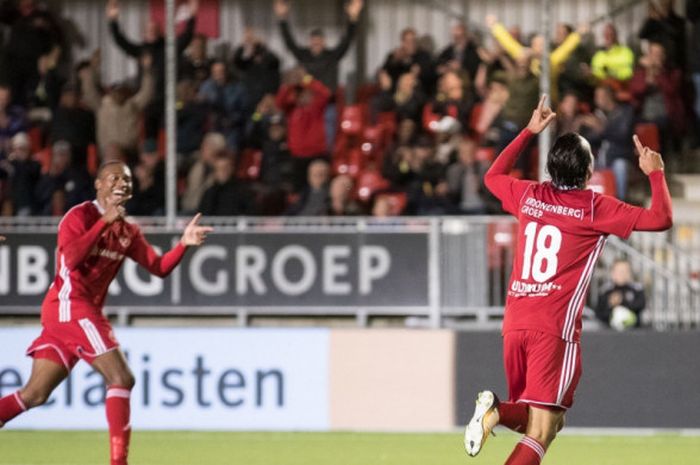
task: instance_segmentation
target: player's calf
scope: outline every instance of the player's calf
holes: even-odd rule
[[[27,410],[27,406],[25,404],[18,391],[12,394],[6,396],[0,399],[0,429],[8,422],[20,414]]]

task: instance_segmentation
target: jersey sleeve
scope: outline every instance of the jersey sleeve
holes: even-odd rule
[[[636,223],[644,209],[639,207],[628,204],[613,197],[605,195],[596,195],[593,202],[592,214],[593,229],[598,232],[604,234],[612,234],[627,240],[633,230]]]
[[[59,225],[57,241],[59,251],[63,255],[66,266],[71,271],[75,269],[83,262],[97,242],[106,224],[102,219],[98,219],[91,227],[87,228],[87,220],[84,213],[81,209],[76,208],[68,212],[64,217]]]
[[[128,251],[127,255],[150,272],[155,275],[162,278],[170,274],[175,267],[179,264],[183,257],[187,247],[179,243],[172,249],[161,256],[155,251],[149,242],[145,238],[139,228],[135,228],[136,230],[134,239],[131,246]]]

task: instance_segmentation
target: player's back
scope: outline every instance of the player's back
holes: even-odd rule
[[[108,225],[101,222],[102,213],[97,202],[85,202],[70,210],[62,219],[58,228],[56,275],[42,306],[42,317],[60,321],[68,321],[84,313],[100,312],[106,296],[109,285],[116,275],[135,238],[139,231],[136,226],[120,220]],[[85,240],[93,231],[94,241]]]
[[[550,182],[540,184],[531,183],[526,187],[514,213],[519,221],[518,240],[508,292],[503,331],[526,329],[542,331],[570,341],[576,341],[580,339],[581,315],[595,263],[603,248],[607,234],[611,233],[626,237],[630,234],[639,209],[628,205],[613,198],[595,193],[591,190],[572,189],[566,190],[555,188]]]

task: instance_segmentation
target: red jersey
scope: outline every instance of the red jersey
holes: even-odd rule
[[[42,323],[67,322],[80,317],[100,313],[110,284],[116,275],[125,258],[129,257],[157,276],[163,277],[169,274],[184,256],[185,246],[180,244],[161,257],[157,254],[146,240],[138,226],[125,221],[116,221],[108,225],[101,218],[103,213],[98,203],[94,201],[80,204],[70,210],[59,223],[58,229],[56,275],[42,304]]]
[[[628,238],[645,209],[627,204],[612,197],[578,189],[564,190],[556,188],[549,182],[541,183],[519,180],[496,172],[487,177],[487,186],[502,203],[504,210],[518,218],[519,224],[516,252],[508,290],[502,333],[514,330],[535,330],[551,334],[570,342],[578,342],[580,338],[582,313],[595,264],[603,249],[608,234]],[[505,167],[526,145],[532,134],[525,130],[501,155],[507,160],[497,160]]]

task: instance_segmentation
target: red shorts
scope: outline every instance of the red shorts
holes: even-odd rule
[[[117,348],[118,344],[116,340],[110,323],[106,317],[101,315],[83,317],[63,323],[56,322],[49,324],[45,324],[41,334],[30,346],[27,351],[27,355],[35,358],[48,359],[65,366],[69,372],[80,358],[91,364],[97,356],[104,354]]]
[[[565,341],[558,337],[542,332],[526,330],[509,331],[504,336],[504,364],[511,402],[522,402],[546,407],[568,409],[573,405],[574,394],[582,372],[579,344]]]

